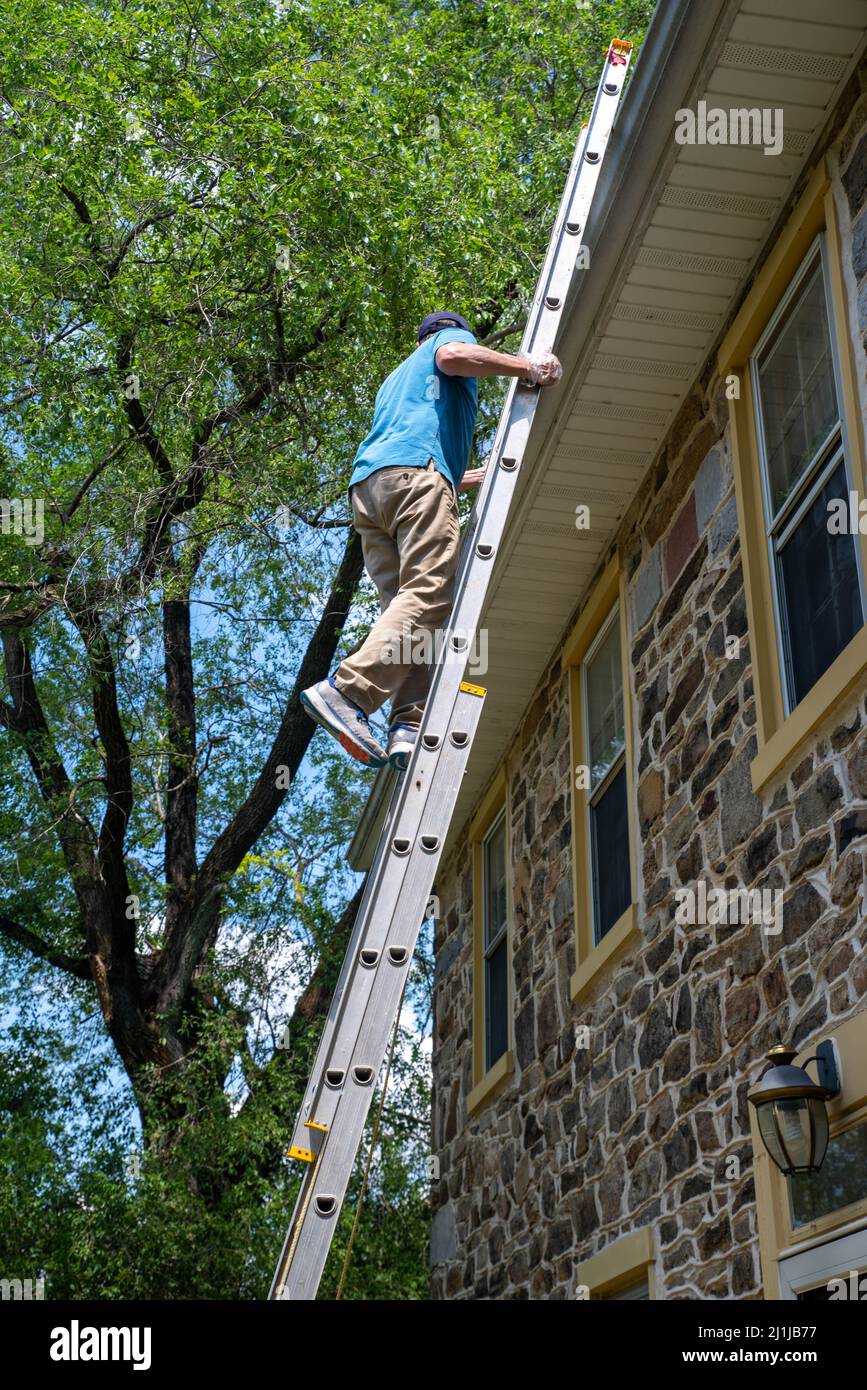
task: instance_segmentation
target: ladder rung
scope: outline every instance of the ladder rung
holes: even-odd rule
[[[288,1157],[308,1163],[313,1161],[315,1154],[310,1150],[296,1146],[292,1146],[288,1151]]]

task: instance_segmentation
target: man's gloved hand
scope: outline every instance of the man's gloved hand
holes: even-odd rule
[[[558,358],[551,352],[528,355],[529,370],[523,380],[534,386],[550,386],[558,384],[562,376],[562,366]]]

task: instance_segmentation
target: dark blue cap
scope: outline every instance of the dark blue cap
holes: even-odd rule
[[[421,323],[417,332],[417,340],[422,340],[431,334],[448,327],[456,327],[471,332],[468,322],[460,314],[443,311],[427,315]]]

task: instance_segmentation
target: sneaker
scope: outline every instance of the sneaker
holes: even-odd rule
[[[366,714],[337,689],[333,675],[301,692],[300,700],[309,715],[337,739],[346,751],[354,758],[367,766],[382,767],[388,759],[386,754],[371,732]]]
[[[419,728],[402,723],[396,723],[390,727],[389,732],[387,754],[389,764],[401,771],[406,770],[414,749]]]

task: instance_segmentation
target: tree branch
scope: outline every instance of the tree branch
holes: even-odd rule
[[[120,902],[111,900],[108,877],[104,877],[95,852],[93,828],[75,804],[75,789],[58,753],[36,690],[29,653],[17,630],[3,632],[4,657],[12,704],[11,729],[20,736],[43,800],[51,812],[79,907],[81,926],[90,960],[91,973],[110,1034],[119,1043],[134,1030],[141,993],[134,952],[134,923],[127,921]],[[99,841],[99,853],[110,859],[102,835]]]
[[[106,806],[99,835],[98,850],[100,867],[111,897],[116,933],[123,934],[126,950],[135,949],[135,922],[128,919],[123,911],[129,891],[124,854],[124,841],[133,803],[130,749],[118,706],[116,679],[111,651],[97,612],[94,608],[76,602],[69,610],[83,640],[91,674],[94,718],[105,755]]]
[[[178,215],[179,209],[173,207],[143,217],[125,234],[115,254],[106,266],[106,273],[109,280],[113,279],[118,272],[129,249],[142,232],[160,223]],[[208,194],[214,189],[221,175],[217,174],[203,191],[184,205],[185,209],[203,207]]]
[[[145,413],[139,397],[128,398],[124,396],[124,408],[130,424],[131,433],[135,439],[141,442],[156,465],[161,480],[164,488],[170,488],[175,482],[174,470]],[[124,375],[128,374],[132,363],[132,339],[125,334],[119,341],[116,354],[116,360],[119,372]]]
[[[83,500],[92,484],[110,463],[127,449],[132,441],[129,437],[122,440],[116,445],[92,468],[76,491],[68,505],[60,511],[60,518],[63,525],[67,524]]]
[[[511,325],[488,335],[482,341],[485,346],[489,347],[493,347],[501,342],[508,337],[516,333],[523,332],[527,322],[526,315],[517,320]]]
[[[36,691],[29,652],[17,630],[3,630],[4,657],[13,713],[8,726],[22,738],[24,749],[43,799],[57,821],[58,834],[67,864],[77,889],[98,879],[98,870],[92,847],[96,837],[88,821],[74,806],[74,786],[58,753]]]
[[[170,931],[190,890],[196,871],[196,844],[198,777],[196,769],[196,719],[194,677],[192,657],[189,594],[180,599],[166,599],[163,604],[163,622],[165,689],[169,723],[169,751],[164,850],[165,876],[169,887],[165,926]]]
[[[15,922],[3,914],[0,914],[0,931],[26,949],[35,957],[40,958],[77,978],[91,982],[91,973],[87,956],[75,957],[56,950],[47,942],[31,931]]]

